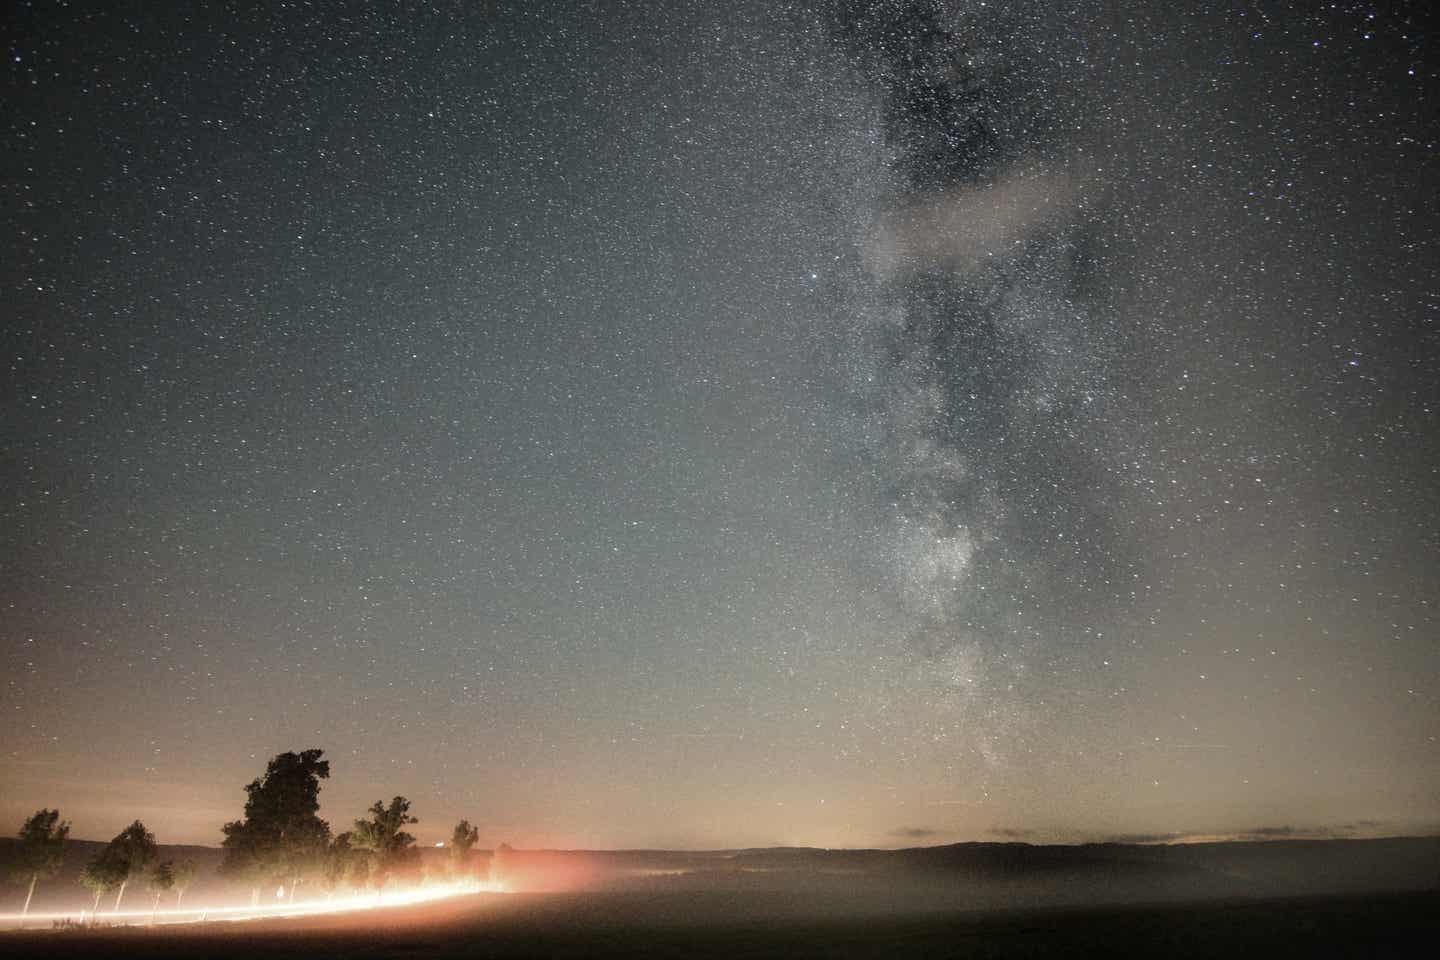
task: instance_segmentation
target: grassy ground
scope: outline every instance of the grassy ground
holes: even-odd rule
[[[372,958],[667,957],[703,958],[814,957],[861,958],[928,957],[1413,957],[1433,955],[1440,938],[1440,893],[1427,893],[966,913],[875,912],[865,902],[701,892],[680,894],[568,894],[467,897],[443,903],[347,916],[154,928],[11,932],[0,934],[0,956],[167,958],[196,956],[277,958],[358,957]]]

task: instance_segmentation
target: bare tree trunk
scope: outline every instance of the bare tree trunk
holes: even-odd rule
[[[128,878],[121,883],[112,914],[118,914],[122,898],[128,883]]]
[[[104,890],[101,888],[96,890],[94,901],[91,912],[93,917],[98,915],[98,905]]]
[[[32,877],[22,913],[20,922],[20,926],[23,927],[26,918],[38,877],[38,874],[32,874]]]
[[[158,906],[161,896],[161,892],[157,890],[152,907],[152,915],[150,923],[154,926],[158,912]]]
[[[177,901],[176,906],[177,910],[179,909],[182,901],[185,890],[184,888],[177,888]]]

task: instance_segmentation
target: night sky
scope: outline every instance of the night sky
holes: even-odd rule
[[[321,813],[341,830],[376,798],[407,795],[430,843],[468,817],[485,845],[593,847],[888,846],[973,840],[1409,834],[1440,831],[1440,274],[1436,58],[1412,4],[1151,4],[992,2],[325,3],[12,3],[3,16],[0,305],[0,825],[9,833],[36,808],[59,806],[79,837],[105,839],[138,816],[165,842],[215,843],[274,753],[320,746],[332,761]]]

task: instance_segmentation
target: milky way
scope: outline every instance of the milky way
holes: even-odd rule
[[[861,342],[886,358],[872,382],[888,428],[874,456],[885,474],[882,541],[911,648],[950,682],[946,697],[965,703],[966,734],[992,763],[1025,737],[1015,724],[1034,687],[1014,688],[1032,669],[1052,670],[1098,631],[1102,634],[1134,602],[1140,546],[1122,529],[1127,480],[1116,390],[1108,360],[1120,330],[1084,280],[1093,259],[1087,193],[1098,193],[1079,139],[1059,128],[1045,81],[1025,60],[1032,38],[1019,26],[924,3],[852,5],[837,18],[837,41],[852,57],[876,96],[884,181],[866,251],[872,287],[857,312],[876,324],[873,338]]]

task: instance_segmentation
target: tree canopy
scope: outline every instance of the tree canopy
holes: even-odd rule
[[[329,765],[320,749],[308,749],[299,753],[285,752],[270,760],[263,778],[258,778],[246,786],[247,799],[244,819],[223,826],[225,857],[220,869],[223,874],[242,877],[254,885],[276,880],[294,882],[301,876],[319,869],[331,836],[328,823],[318,817],[320,780],[329,777]]]
[[[70,828],[69,821],[60,822],[58,810],[42,809],[25,820],[18,833],[19,845],[18,857],[12,867],[12,872],[17,882],[29,882],[35,877],[47,877],[57,872],[63,861],[63,850]]]
[[[164,893],[175,887],[176,883],[175,867],[173,861],[165,861],[156,865],[146,878],[147,886],[159,893]]]
[[[377,886],[382,886],[391,877],[419,873],[419,851],[414,848],[415,837],[402,829],[407,825],[417,823],[417,819],[408,814],[410,802],[402,796],[395,796],[387,808],[381,801],[376,801],[369,810],[369,819],[356,820],[350,843],[354,848],[370,851],[373,864],[373,877]]]
[[[332,894],[338,890],[363,890],[370,882],[370,855],[368,851],[357,849],[352,845],[352,834],[347,831],[336,836],[328,847],[321,879],[323,887]]]
[[[154,895],[152,906],[152,924],[158,911],[161,898],[176,885],[173,861],[163,861],[154,866],[145,878],[146,885]]]
[[[64,845],[71,827],[68,821],[60,822],[58,810],[42,809],[25,820],[18,834],[19,844],[18,856],[10,869],[15,882],[30,884],[21,916],[27,915],[36,884],[40,878],[54,875],[63,863]]]
[[[198,873],[198,867],[192,859],[184,859],[173,865],[173,880],[177,895],[177,908],[182,900],[185,893],[195,880]]]
[[[464,873],[470,851],[478,840],[478,829],[462,819],[453,830],[449,851],[450,863],[453,874],[460,875]]]
[[[90,863],[82,874],[81,882],[97,892],[97,902],[102,893],[118,888],[115,908],[117,912],[127,884],[132,878],[143,873],[146,867],[157,858],[158,850],[154,834],[146,829],[141,821],[137,820],[118,834]]]
[[[118,881],[114,876],[111,868],[98,857],[84,867],[79,878],[80,883],[96,895],[92,909],[98,909],[100,898],[108,892],[118,886]]]

